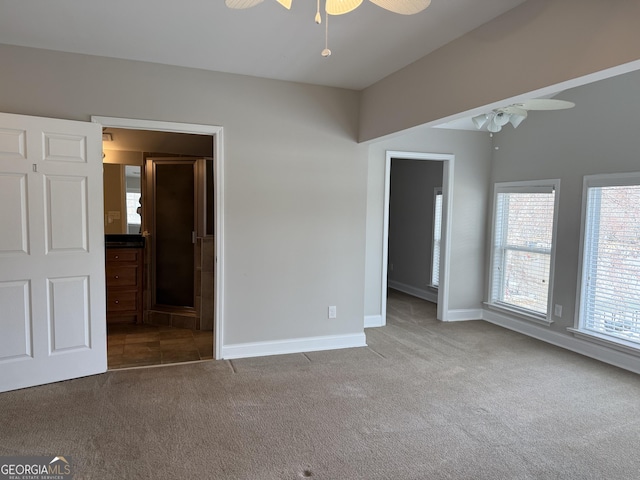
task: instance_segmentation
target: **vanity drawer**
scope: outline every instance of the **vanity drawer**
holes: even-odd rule
[[[127,291],[123,292],[109,292],[107,296],[107,312],[115,312],[136,311],[138,307],[137,300],[138,294],[134,291]]]
[[[107,264],[114,262],[121,262],[138,263],[138,255],[141,253],[137,250],[131,249],[106,249],[106,260]]]
[[[134,287],[138,285],[138,265],[108,265],[106,268],[106,277],[107,287],[131,286]]]

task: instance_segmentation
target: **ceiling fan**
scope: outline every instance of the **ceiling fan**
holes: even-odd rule
[[[486,125],[487,130],[492,133],[499,132],[506,124],[510,123],[515,129],[528,117],[528,111],[541,110],[545,111],[566,109],[574,107],[575,103],[567,101],[552,99],[531,99],[523,102],[517,103],[504,107],[497,108],[488,113],[479,115],[472,117],[472,121],[477,129],[481,129]]]
[[[404,15],[412,15],[418,13],[430,6],[431,0],[369,0],[374,4],[391,12]],[[322,52],[323,57],[331,56],[331,52],[328,48],[328,15],[340,15],[348,13],[354,10],[362,4],[364,0],[325,0],[325,17],[326,21],[325,38],[325,48]],[[253,7],[263,2],[265,0],[225,0],[225,5],[230,8],[235,9],[244,9]],[[315,22],[320,25],[322,21],[320,10],[321,0],[317,0],[317,11],[315,17]],[[280,4],[287,9],[291,9],[292,0],[275,0]]]
[[[373,3],[385,9],[398,14],[409,15],[418,13],[428,7],[432,0],[369,0]],[[347,13],[356,9],[364,0],[325,0],[325,11],[330,15],[339,15]],[[250,8],[259,4],[264,0],[225,0],[226,7],[238,9]],[[289,10],[292,4],[292,0],[278,0],[276,1]]]

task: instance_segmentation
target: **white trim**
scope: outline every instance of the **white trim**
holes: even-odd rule
[[[386,150],[383,219],[383,238],[381,292],[381,306],[382,326],[386,325],[386,313],[388,280],[387,279],[389,223],[390,178],[392,158],[401,159],[420,160],[443,161],[443,166],[442,191],[443,191],[441,252],[440,275],[437,304],[437,318],[442,321],[448,321],[450,262],[453,192],[454,180],[454,166],[455,156],[450,154],[398,151]]]
[[[384,326],[383,321],[382,315],[367,315],[369,316],[365,316],[364,323],[364,328],[373,328],[380,327]]]
[[[447,314],[447,320],[444,322],[452,322],[471,321],[482,320],[484,315],[483,309],[459,309],[449,310]]]
[[[508,315],[514,318],[518,318],[520,320],[531,321],[542,325],[549,326],[555,321],[547,319],[545,315],[541,314],[537,315],[523,309],[521,310],[516,307],[511,307],[507,304],[494,303],[492,304],[485,301],[484,306],[485,310],[490,310]]]
[[[488,322],[517,332],[557,346],[588,357],[640,374],[640,357],[599,345],[595,343],[559,333],[527,321],[516,319],[494,311],[490,311],[485,309],[483,313],[483,319]]]
[[[640,357],[640,346],[638,343],[630,342],[624,339],[605,335],[601,335],[597,333],[568,327],[567,331],[571,332],[576,337],[602,345],[606,347],[622,351]]]
[[[350,348],[367,346],[366,342],[366,338],[364,333],[352,334],[311,337],[283,340],[225,345],[223,346],[222,355],[222,359],[232,359],[276,355]]]
[[[640,171],[608,174],[597,174],[584,176],[583,187],[585,192],[587,187],[597,187],[620,186],[631,186],[638,185],[638,179],[640,176]]]
[[[388,288],[390,288],[422,299],[433,303],[437,303],[438,299],[437,297],[438,293],[434,287],[432,290],[422,289],[406,284],[392,280],[388,280]]]
[[[215,286],[214,293],[215,315],[214,322],[215,348],[214,355],[216,359],[222,359],[224,312],[224,182],[224,159],[223,126],[156,121],[99,116],[92,116],[91,121],[107,127],[144,130],[211,135],[213,143],[214,159],[215,229]]]
[[[387,301],[388,279],[388,264],[389,220],[390,198],[391,159],[387,151],[385,162],[384,194],[383,217],[383,247],[382,252],[381,295],[380,299],[381,309],[380,313],[382,321],[381,326],[386,326]]]

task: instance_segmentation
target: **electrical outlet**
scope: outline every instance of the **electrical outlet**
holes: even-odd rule
[[[336,306],[329,306],[328,309],[328,317],[329,319],[333,319],[337,318],[337,310]]]
[[[555,303],[554,311],[554,315],[557,317],[562,317],[562,309],[563,309],[562,305],[556,304]]]

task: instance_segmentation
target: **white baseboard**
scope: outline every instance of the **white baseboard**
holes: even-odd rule
[[[455,310],[448,310],[446,313],[446,319],[442,320],[445,322],[456,322],[465,321],[482,320],[484,314],[482,309],[457,309]]]
[[[360,332],[359,334],[339,335],[312,337],[263,342],[223,345],[222,348],[222,359],[233,359],[264,356],[308,352],[367,346],[365,334]]]
[[[388,287],[413,296],[429,301],[433,303],[437,303],[438,299],[438,295],[437,291],[431,291],[426,289],[422,289],[406,284],[392,280],[388,280]]]
[[[382,315],[367,315],[369,316],[365,316],[364,323],[364,328],[371,328],[380,327],[384,326],[383,321]]]
[[[568,334],[563,334],[551,330],[547,327],[511,317],[507,315],[485,309],[483,313],[483,319],[488,322],[523,334],[554,345],[615,366],[640,374],[640,357],[622,352],[596,343],[580,339]]]

